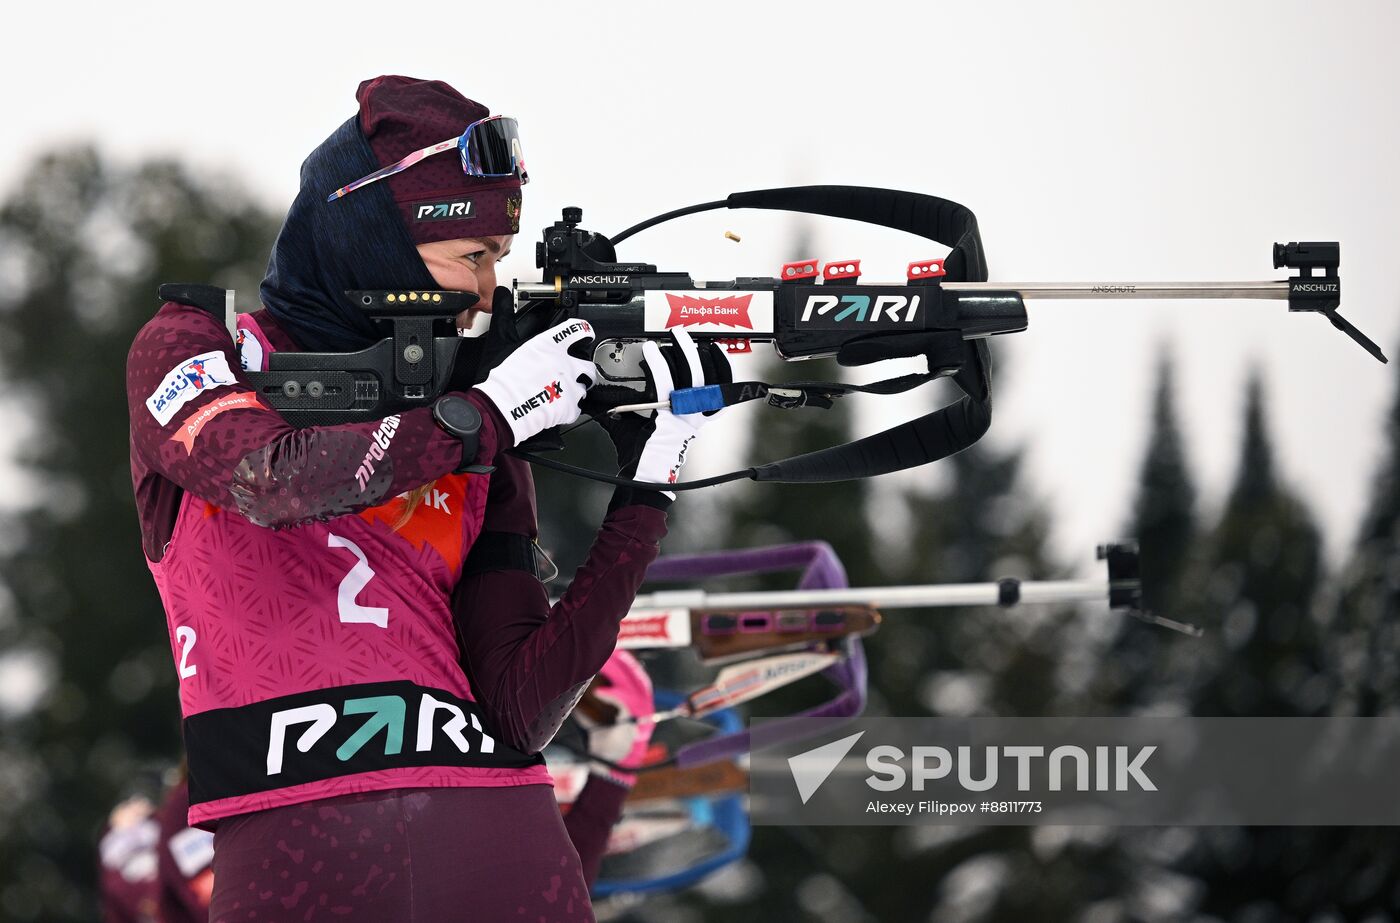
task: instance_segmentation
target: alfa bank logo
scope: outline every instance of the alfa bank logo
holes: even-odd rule
[[[679,647],[688,645],[691,640],[691,614],[688,608],[666,608],[662,609],[636,609],[629,612],[620,623],[617,645],[623,649],[644,649],[658,647]]]
[[[644,295],[646,332],[664,332],[678,327],[700,333],[718,333],[732,335],[737,332],[760,334],[774,332],[774,297],[771,291],[724,292],[719,290],[710,295],[702,289],[675,291],[649,290]]]
[[[670,640],[669,624],[670,620],[667,614],[624,618],[619,627],[618,642],[663,641]]]
[[[666,326],[670,328],[680,326],[684,327],[711,323],[737,328],[754,329],[749,314],[752,296],[747,294],[721,297],[701,297],[667,293],[666,297],[670,308],[670,314]]]

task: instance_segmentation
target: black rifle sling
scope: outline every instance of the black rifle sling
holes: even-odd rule
[[[871,477],[918,466],[945,458],[974,444],[989,428],[991,417],[990,382],[990,356],[982,340],[967,344],[968,361],[953,379],[966,394],[960,400],[926,415],[852,442],[781,460],[752,468],[749,477],[757,481],[794,483],[801,482],[827,482]]]
[[[759,482],[819,482],[864,478],[909,468],[945,458],[975,443],[987,431],[991,420],[990,357],[984,342],[964,343],[964,365],[953,379],[966,395],[960,400],[924,416],[852,442],[755,467],[750,477]],[[736,193],[728,197],[729,207],[779,209],[857,220],[911,233],[952,248],[944,264],[948,281],[987,281],[987,270],[975,215],[963,205],[933,196],[868,187],[840,186],[804,186]],[[912,347],[919,337],[890,337],[880,344],[896,349],[899,338]],[[844,365],[863,364],[873,359],[843,354],[837,358]],[[912,349],[883,352],[882,357],[920,354]],[[862,353],[873,353],[870,340],[860,344]]]

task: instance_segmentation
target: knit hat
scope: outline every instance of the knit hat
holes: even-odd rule
[[[381,182],[387,183],[406,228],[415,244],[460,238],[518,233],[521,207],[521,182],[518,176],[483,178],[466,175],[456,150],[433,155]],[[381,167],[392,165],[411,153],[461,135],[468,125],[490,115],[488,108],[461,95],[446,83],[387,74],[361,83],[356,94],[359,105],[359,126]]]

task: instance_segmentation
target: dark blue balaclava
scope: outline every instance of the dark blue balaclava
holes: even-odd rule
[[[301,188],[289,211],[274,246],[260,292],[263,305],[305,351],[346,352],[364,349],[383,336],[359,306],[343,294],[345,290],[406,289],[437,289],[400,216],[388,183],[373,183],[330,203],[326,197],[346,183],[380,169],[374,153],[359,128],[357,116],[349,119],[307,157],[301,168]]]

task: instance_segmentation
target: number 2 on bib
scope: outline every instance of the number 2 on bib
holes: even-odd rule
[[[191,626],[177,626],[174,633],[176,641],[181,645],[181,653],[178,666],[179,679],[181,680],[197,674],[197,665],[188,663],[188,657],[197,639],[195,630]]]
[[[388,609],[384,607],[368,607],[356,603],[355,599],[374,577],[375,573],[362,550],[354,542],[332,533],[328,535],[328,547],[348,549],[359,560],[340,582],[337,592],[337,603],[339,618],[342,623],[369,623],[381,628],[387,628]]]

